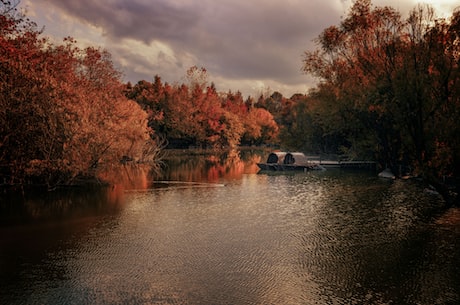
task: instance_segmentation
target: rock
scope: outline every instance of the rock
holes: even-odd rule
[[[392,179],[392,180],[396,178],[392,171],[388,168],[386,168],[386,169],[379,173],[378,176],[378,177],[388,179]]]

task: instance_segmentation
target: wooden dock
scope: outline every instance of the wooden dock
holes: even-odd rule
[[[313,165],[314,164],[327,168],[334,168],[355,169],[363,169],[376,170],[377,164],[375,161],[343,161],[323,160],[310,160],[309,163]]]

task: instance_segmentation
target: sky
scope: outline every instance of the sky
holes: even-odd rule
[[[114,64],[123,74],[123,81],[129,81],[134,84],[141,80],[153,81],[155,75],[159,75],[163,81],[172,84],[185,82],[186,71],[193,66],[207,69],[209,83],[213,81],[219,92],[240,91],[243,95],[256,97],[277,91],[288,97],[296,93],[306,93],[318,81],[302,73],[302,56],[305,51],[317,49],[314,40],[326,27],[338,25],[352,4],[352,0],[99,0],[21,0],[19,7],[26,10],[26,14],[38,24],[39,28],[44,27],[44,34],[59,44],[64,37],[71,36],[82,46],[91,46],[104,48],[111,53]],[[375,6],[391,6],[406,15],[420,0],[372,0]],[[424,0],[435,8],[438,16],[448,17],[459,4],[457,0]]]

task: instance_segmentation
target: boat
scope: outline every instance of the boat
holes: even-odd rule
[[[266,163],[257,163],[258,167],[263,171],[303,171],[316,170],[323,169],[317,164],[311,164],[303,153],[299,152],[273,152],[269,154]]]

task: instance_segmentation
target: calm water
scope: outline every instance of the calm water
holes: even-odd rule
[[[128,171],[129,183],[101,192],[77,192],[26,198],[23,204],[9,205],[16,198],[3,198],[1,208],[0,245],[0,304],[456,304],[460,303],[460,213],[457,209],[433,216],[440,203],[437,196],[419,190],[413,182],[380,180],[372,173],[334,170],[286,175],[256,174],[257,156],[242,159],[235,155],[229,159],[213,158],[188,159],[174,162],[164,174],[153,182],[140,172]]]

